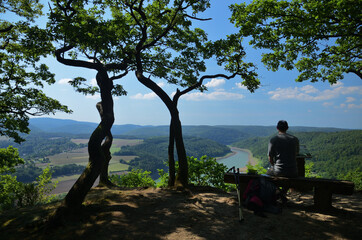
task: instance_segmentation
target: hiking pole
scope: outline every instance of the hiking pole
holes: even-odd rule
[[[229,169],[228,173],[231,170],[233,170],[233,173],[235,178],[235,182],[237,189],[238,202],[239,216],[239,222],[242,222],[244,219],[242,211],[241,197],[240,188],[239,173],[239,169],[235,170],[235,166],[230,169]]]

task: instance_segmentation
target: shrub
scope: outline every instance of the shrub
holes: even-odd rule
[[[128,187],[132,188],[137,187],[152,187],[156,186],[156,184],[154,180],[150,177],[151,172],[149,171],[144,171],[140,169],[134,170],[136,169],[132,169],[129,173],[121,175],[114,175],[114,174],[110,176],[110,181],[115,184],[121,187]]]
[[[57,183],[51,183],[52,174],[49,166],[43,170],[42,174],[38,177],[36,181],[32,183],[27,183],[17,182],[16,176],[6,175],[0,175],[0,210],[4,210],[9,209],[16,207],[22,207],[33,206],[38,204],[49,203],[55,199],[55,195],[50,195],[50,192],[55,188]]]
[[[266,174],[267,170],[268,169],[266,169],[261,165],[259,163],[254,166],[249,163],[246,165],[247,169],[247,173],[258,174]]]
[[[338,179],[344,180],[348,180],[354,182],[355,186],[355,190],[360,191],[362,190],[362,171],[358,168],[354,170],[350,170],[347,174],[340,174],[338,175]]]
[[[229,191],[235,188],[234,185],[224,183],[224,174],[227,170],[227,167],[223,164],[217,162],[215,158],[209,157],[205,155],[199,159],[192,157],[188,157],[189,177],[189,183],[194,184],[200,186],[210,186],[224,190]],[[178,168],[178,164],[176,164],[176,172]]]

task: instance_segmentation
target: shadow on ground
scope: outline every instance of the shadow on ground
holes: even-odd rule
[[[312,195],[294,193],[289,196],[290,201],[280,215],[267,214],[267,218],[255,216],[251,211],[243,210],[245,221],[241,223],[238,222],[237,198],[235,194],[226,193],[212,188],[195,188],[188,191],[180,191],[165,189],[142,189],[126,190],[99,188],[95,188],[88,194],[82,211],[53,230],[45,232],[41,223],[60,203],[27,209],[11,210],[0,215],[0,239],[84,239],[88,240],[97,239],[202,239],[297,239],[358,239],[362,230],[360,223],[361,217],[361,194],[356,194],[348,197],[344,196],[337,196],[334,200],[335,208],[328,212],[322,213],[314,210],[312,206]]]

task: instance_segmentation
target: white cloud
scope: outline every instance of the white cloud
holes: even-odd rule
[[[149,100],[157,98],[157,95],[155,93],[151,92],[152,93],[143,94],[139,93],[135,95],[129,97],[132,99],[143,100]]]
[[[310,85],[306,85],[305,87],[304,85],[301,89],[301,91],[305,92],[306,93],[318,93],[318,90],[314,87]]]
[[[284,88],[278,88],[273,91],[269,91],[268,94],[271,95],[270,99],[275,100],[283,100],[294,99],[302,101],[323,101],[333,99],[338,97],[341,95],[354,94],[354,93],[358,94],[362,94],[362,86],[345,87],[342,82],[337,84],[333,85],[332,84],[331,88],[323,91],[321,91],[310,85],[302,86],[304,87]]]
[[[349,102],[347,103],[352,102],[356,101],[356,99],[352,97],[346,97],[346,102]]]
[[[58,84],[63,84],[61,85],[68,84],[69,81],[72,81],[72,79],[66,78],[62,79],[61,78],[58,82]]]
[[[185,95],[181,97],[183,98],[190,101],[194,101],[211,100],[231,100],[240,99],[244,98],[244,95],[236,93],[233,93],[227,92],[223,90],[219,90],[214,92],[209,93],[201,92],[197,92],[185,94]]]
[[[362,104],[357,105],[359,104],[348,104],[347,107],[349,109],[362,109]]]
[[[240,83],[235,83],[236,87],[239,89],[247,90],[247,87],[243,85]]]
[[[215,78],[213,79],[204,85],[208,88],[215,88],[220,86],[224,84],[225,84],[225,79],[217,79]]]
[[[130,96],[131,99],[144,100],[149,100],[157,98],[157,95],[153,92],[149,92],[151,93],[141,94],[143,93],[138,93],[132,96]],[[156,84],[158,85],[158,86],[162,88],[163,87],[166,85],[165,82],[160,82]]]
[[[328,107],[328,106],[332,106],[334,104],[331,102],[325,102],[321,105]]]

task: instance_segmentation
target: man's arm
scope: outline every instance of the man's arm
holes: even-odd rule
[[[300,150],[299,139],[297,138],[295,138],[295,143],[296,147],[295,145],[296,151],[296,155],[298,155]]]
[[[272,154],[272,150],[273,146],[271,142],[269,142],[268,147],[268,159],[272,166],[273,164],[274,166],[274,156]]]
[[[268,158],[270,163],[271,163],[272,166],[274,163],[274,159],[270,156]]]

